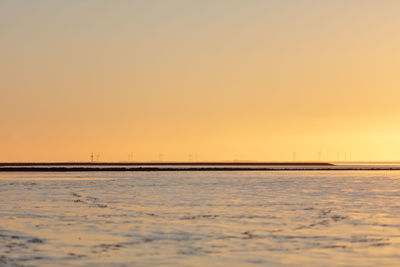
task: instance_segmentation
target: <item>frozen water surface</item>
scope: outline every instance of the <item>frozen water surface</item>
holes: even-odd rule
[[[264,265],[321,266],[358,266],[397,265],[400,261],[400,171],[296,171],[250,172],[162,172],[140,173],[129,172],[59,173],[0,173],[0,266],[55,266],[64,265],[87,266],[152,266],[157,265],[180,266],[260,266]]]

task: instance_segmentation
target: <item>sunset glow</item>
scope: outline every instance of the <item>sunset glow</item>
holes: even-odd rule
[[[397,122],[400,115],[398,100],[400,96],[400,1],[251,1],[0,1],[0,123],[0,161],[88,161],[92,152],[100,155],[99,161],[149,161],[153,160],[174,161],[200,160],[205,161],[236,160],[275,161],[292,161],[294,151],[298,161],[344,161],[400,161],[400,127]]]

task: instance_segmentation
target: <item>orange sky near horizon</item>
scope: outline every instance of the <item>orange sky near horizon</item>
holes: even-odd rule
[[[91,152],[100,153],[100,161],[126,161],[130,152],[137,161],[159,160],[172,161],[188,161],[190,156],[205,161],[229,160],[292,161],[294,151],[298,161],[318,160],[318,152],[325,161],[345,160],[362,161],[400,161],[400,104],[400,15],[400,1],[394,1],[226,1],[147,0],[143,1],[22,1],[6,0],[0,2],[0,161],[88,161]]]

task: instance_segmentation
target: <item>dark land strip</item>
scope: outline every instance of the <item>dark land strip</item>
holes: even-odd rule
[[[270,171],[268,172],[277,171],[400,171],[400,167],[335,167],[331,167],[311,168],[312,167],[297,168],[265,168],[225,167],[214,167],[195,168],[197,167],[189,168],[182,168],[150,167],[135,167],[131,168],[123,167],[104,167],[100,168],[96,167],[0,167],[0,172],[160,172],[173,171],[177,172],[190,171],[256,171]]]
[[[38,167],[47,166],[334,166],[334,164],[326,162],[0,162],[0,166],[8,167],[11,166],[40,166]]]

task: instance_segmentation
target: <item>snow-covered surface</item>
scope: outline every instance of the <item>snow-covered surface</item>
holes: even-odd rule
[[[208,266],[260,266],[264,265],[325,266],[368,266],[397,265],[400,260],[400,171],[295,171],[251,172],[162,172],[140,173],[131,172],[51,173],[0,173],[0,265],[65,266],[69,265],[86,266],[150,266],[159,265]]]

